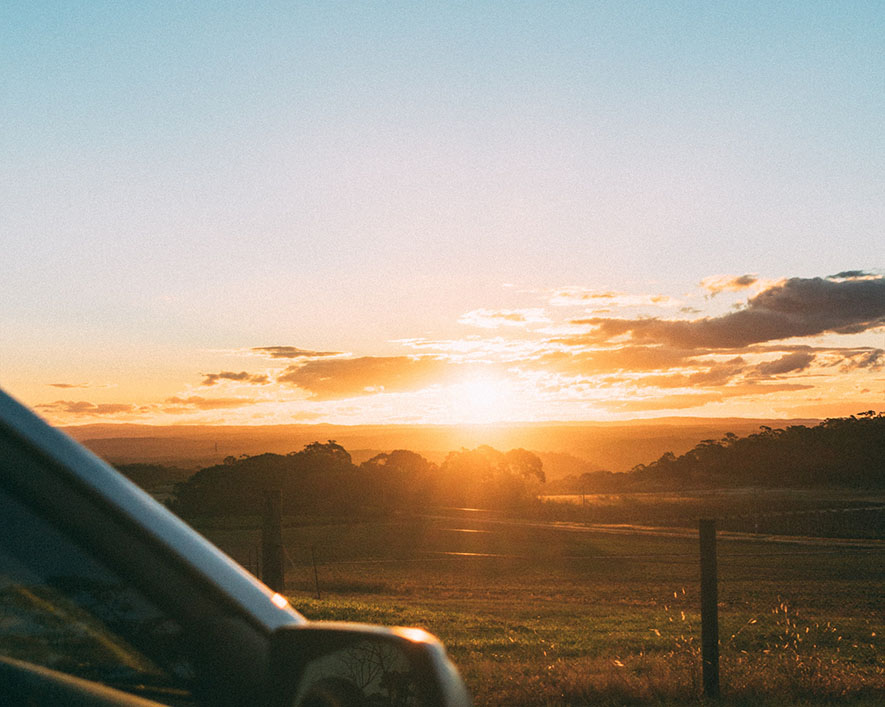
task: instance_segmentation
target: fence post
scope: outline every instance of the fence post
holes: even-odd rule
[[[274,591],[279,592],[284,591],[284,572],[281,521],[281,494],[279,490],[266,490],[263,495],[263,506],[261,554],[262,566],[261,576],[264,583]]]
[[[718,630],[718,591],[716,547],[716,519],[699,519],[701,586],[701,619],[702,667],[704,695],[709,698],[718,699],[720,692]]]
[[[315,589],[316,593],[315,596],[317,600],[321,599],[320,587],[319,582],[316,555],[315,549],[315,545],[311,545],[311,555],[314,572],[315,584]]]

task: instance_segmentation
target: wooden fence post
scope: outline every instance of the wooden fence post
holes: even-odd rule
[[[704,695],[709,698],[718,699],[720,692],[719,666],[718,623],[718,591],[716,545],[716,526],[715,519],[699,519],[701,584],[701,619],[702,667]]]
[[[263,497],[263,506],[261,555],[262,579],[267,586],[277,592],[284,592],[284,572],[281,521],[281,494],[279,490],[265,490]]]
[[[316,593],[315,596],[317,600],[321,599],[320,587],[319,582],[316,555],[315,549],[315,545],[311,545],[311,555],[314,572],[315,584],[315,589]]]

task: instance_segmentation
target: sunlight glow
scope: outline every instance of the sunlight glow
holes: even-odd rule
[[[271,602],[279,609],[286,609],[289,605],[288,601],[285,597],[278,593],[274,593],[271,598]]]
[[[505,381],[488,378],[476,378],[456,384],[449,389],[450,397],[450,404],[453,409],[455,419],[459,419],[468,424],[479,424],[497,422],[504,420],[513,419],[515,397]]]
[[[404,627],[394,627],[392,632],[414,643],[435,643],[436,639],[426,631],[420,628]]]

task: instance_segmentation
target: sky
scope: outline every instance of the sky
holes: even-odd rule
[[[662,416],[828,417],[885,407],[885,7],[881,2],[435,2],[65,3],[9,0],[0,11],[0,386],[58,425],[104,422],[247,424],[302,422],[451,424],[506,421],[609,420]]]

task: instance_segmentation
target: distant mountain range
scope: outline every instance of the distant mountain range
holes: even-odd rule
[[[310,442],[335,440],[349,451],[357,464],[380,452],[407,449],[420,453],[432,461],[440,462],[449,451],[487,444],[501,450],[523,448],[536,452],[542,459],[548,480],[595,470],[626,471],[638,464],[647,464],[668,451],[680,456],[704,439],[719,439],[728,432],[741,436],[757,432],[762,424],[773,428],[817,424],[817,419],[684,418],[674,417],[611,423],[537,423],[467,426],[419,425],[375,425],[343,426],[326,424],[255,426],[158,426],[127,424],[96,424],[63,428],[65,432],[111,463],[122,464],[135,462],[171,465],[195,469],[219,463],[227,456],[254,455],[266,452],[281,454],[300,450]]]

